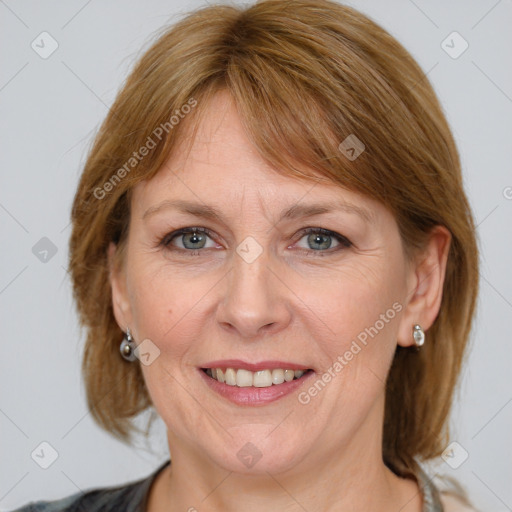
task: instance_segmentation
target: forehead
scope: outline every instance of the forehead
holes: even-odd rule
[[[363,214],[363,207],[375,206],[375,201],[330,182],[310,169],[306,169],[313,179],[301,179],[275,170],[261,156],[246,134],[243,124],[229,93],[222,91],[214,96],[208,105],[203,106],[204,111],[195,136],[191,136],[190,125],[185,126],[180,139],[170,157],[151,180],[141,182],[134,188],[133,205],[135,214],[140,218],[163,203],[180,201],[205,205],[216,205],[214,215],[218,210],[229,211],[235,207],[240,211],[240,207],[255,208],[265,211],[276,209],[280,211],[287,205],[297,205],[296,212],[302,208],[298,203],[330,203],[359,204]]]

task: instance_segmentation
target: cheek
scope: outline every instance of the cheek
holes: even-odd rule
[[[385,377],[388,367],[396,346],[396,338],[403,298],[402,282],[403,278],[400,271],[400,260],[386,260],[377,258],[363,261],[336,274],[335,278],[330,280],[322,290],[308,297],[307,302],[311,309],[316,313],[311,320],[325,335],[315,338],[323,355],[323,363],[328,367],[341,356],[353,375],[363,379],[366,372],[360,373],[362,367],[367,367],[380,376]],[[314,327],[310,326],[312,333]]]
[[[396,337],[402,308],[400,290],[400,269],[391,265],[389,261],[385,271],[373,264],[369,264],[357,266],[340,274],[339,278],[327,284],[322,293],[317,293],[309,297],[308,304],[318,315],[312,316],[309,329],[313,334],[315,326],[321,328],[324,335],[316,337],[318,352],[322,355],[320,380],[325,379],[326,385],[312,383],[316,389],[305,389],[306,396],[302,395],[304,401],[310,399],[316,408],[319,419],[334,425],[344,425],[342,429],[333,428],[333,439],[340,435],[350,437],[362,423],[382,395],[396,346]]]
[[[129,283],[129,289],[134,321],[139,339],[149,338],[158,346],[161,352],[174,357],[182,356],[185,351],[193,345],[194,340],[198,340],[204,325],[197,317],[198,313],[204,316],[204,305],[207,301],[206,297],[218,281],[213,275],[206,273],[199,276],[188,270],[184,272],[174,266],[157,264],[150,258],[146,258],[133,265]]]
[[[382,265],[380,261],[378,267],[367,264],[360,264],[356,267],[344,269],[335,279],[330,280],[327,293],[319,294],[315,299],[318,308],[325,311],[331,322],[333,331],[343,336],[345,333],[356,334],[355,330],[361,330],[373,324],[396,302],[402,300],[400,281],[397,270],[391,265]]]

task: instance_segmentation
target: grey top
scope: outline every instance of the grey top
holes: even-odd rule
[[[160,472],[171,463],[169,459],[147,477],[124,485],[90,489],[84,492],[80,492],[55,501],[42,501],[32,502],[11,512],[107,512],[112,511],[135,512],[146,512],[150,487]],[[424,472],[420,470],[417,476],[418,482],[424,497],[423,512],[444,512],[439,496],[439,491]]]

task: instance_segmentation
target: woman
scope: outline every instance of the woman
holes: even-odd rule
[[[134,427],[130,420],[151,406],[165,422],[171,459],[145,479],[118,487],[91,490],[54,502],[33,504],[35,510],[226,511],[235,510],[370,510],[406,512],[472,510],[462,497],[439,491],[420,464],[440,455],[449,443],[447,420],[470,329],[477,295],[478,259],[472,215],[464,192],[457,149],[435,94],[418,65],[394,38],[356,10],[329,1],[265,0],[248,7],[213,6],[197,10],[167,32],[143,55],[112,106],[87,160],[73,204],[70,268],[80,320],[88,331],[83,364],[88,403],[95,420],[109,432],[128,443]]]

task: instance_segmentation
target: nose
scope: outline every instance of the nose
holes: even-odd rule
[[[217,320],[222,327],[239,338],[254,339],[263,335],[274,334],[284,329],[290,324],[291,318],[287,293],[291,293],[271,267],[264,251],[256,260],[249,263],[237,254],[234,254],[231,272],[227,273],[223,300],[220,301],[217,311]]]

